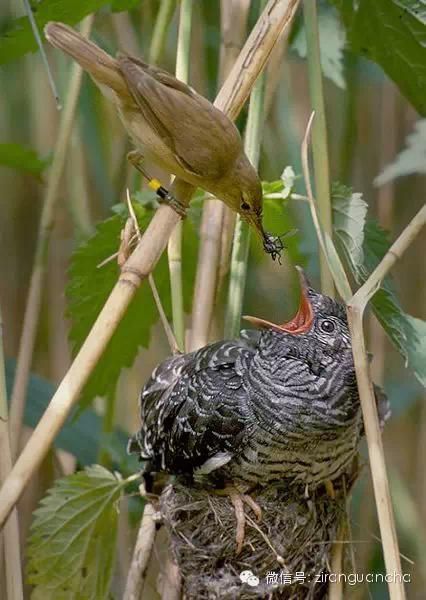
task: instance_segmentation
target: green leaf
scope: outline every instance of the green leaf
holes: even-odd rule
[[[338,87],[344,90],[346,86],[344,78],[343,53],[345,44],[345,33],[340,21],[334,9],[328,8],[319,10],[318,19],[319,34],[320,40],[321,64],[324,76],[331,80]],[[307,55],[307,48],[305,31],[304,27],[300,27],[296,34],[292,44],[292,49],[296,51],[300,57],[305,59]]]
[[[115,259],[98,269],[99,264],[118,250],[120,233],[126,219],[125,214],[117,214],[98,225],[96,233],[76,250],[72,257],[67,288],[68,312],[72,322],[70,337],[75,354],[80,348],[119,277],[119,269]],[[84,407],[91,402],[95,396],[106,396],[114,392],[117,381],[122,369],[131,366],[140,347],[149,347],[151,328],[158,320],[158,314],[149,285],[146,281],[140,286],[102,356],[92,373],[81,395],[81,402]],[[197,239],[190,222],[187,218],[184,223],[183,250],[184,276],[183,281],[185,309],[189,310],[195,273],[197,252]],[[167,316],[171,317],[171,302],[167,258],[163,254],[154,270],[154,279]],[[135,203],[134,207],[142,231],[145,230],[154,212]]]
[[[42,172],[47,166],[49,164],[49,160],[39,158],[36,152],[19,144],[11,143],[0,144],[0,166],[3,166],[17,169],[28,172],[36,176],[40,176]]]
[[[341,238],[345,237],[345,245],[350,253],[354,263],[360,265],[363,261],[364,228],[367,214],[368,206],[364,200],[361,193],[353,193],[347,187],[340,185],[335,185],[333,188],[333,208],[335,215],[335,232]]]
[[[61,429],[54,442],[55,447],[65,450],[75,456],[80,466],[86,466],[94,463],[99,453],[100,445],[105,450],[111,458],[113,464],[123,473],[133,473],[138,470],[137,460],[134,455],[125,457],[124,452],[127,444],[128,434],[116,427],[108,440],[108,445],[105,449],[105,439],[102,432],[102,418],[90,409],[86,409],[77,416],[71,415]],[[47,408],[56,388],[50,381],[32,373],[29,380],[25,405],[24,422],[28,427],[35,428]],[[15,374],[15,361],[8,359],[6,363],[6,381],[9,400]],[[117,450],[120,446],[123,452],[120,456]],[[114,452],[109,450],[114,447]]]
[[[33,9],[34,17],[40,31],[42,31],[46,23],[50,21],[59,21],[71,25],[75,25],[87,15],[108,4],[110,0],[40,0]],[[2,34],[0,38],[0,65],[17,59],[29,52],[33,52],[37,50],[37,46],[29,21],[28,17],[21,17],[11,22],[9,26]]]
[[[374,183],[377,187],[383,185],[398,177],[415,173],[426,174],[426,119],[417,121],[415,125],[415,132],[409,135],[406,142],[407,148],[401,151],[393,162],[385,167],[383,171],[375,178]]]
[[[422,116],[426,114],[426,0],[332,0],[339,9],[345,25],[349,43],[352,50],[379,64],[386,73],[398,86],[402,92]]]
[[[28,566],[28,582],[36,587],[31,598],[38,600],[73,600],[78,598],[86,600],[101,600],[109,598],[109,590],[114,564],[118,516],[117,505],[122,489],[126,482],[118,479],[111,473],[99,465],[95,465],[80,472],[56,481],[55,485],[41,501],[41,506],[35,511],[28,548],[29,561]]]
[[[287,165],[281,175],[280,180],[270,182],[264,181],[262,183],[263,199],[280,199],[284,200],[288,198],[292,192],[297,178],[294,171],[293,167]]]
[[[338,188],[338,195],[335,199],[333,192],[333,222],[336,239],[340,246],[356,282],[361,285],[365,282],[369,275],[380,262],[390,247],[386,232],[374,221],[370,220],[364,226],[365,214],[363,210],[358,211],[346,209],[342,211],[343,200],[342,195],[345,188],[339,184]],[[382,283],[381,289],[376,292],[371,301],[373,311],[395,346],[404,358],[408,367],[412,370],[419,381],[426,387],[426,322],[419,319],[415,319],[403,311],[399,302],[393,282],[389,275]],[[364,238],[362,248],[362,262],[359,262],[359,254],[353,252],[353,229],[359,230],[364,227]],[[346,187],[346,205],[352,203],[359,204],[360,200]],[[359,219],[358,226],[353,222],[357,214]],[[349,211],[351,215],[351,219],[346,218]]]
[[[140,5],[140,0],[112,0],[111,5],[111,11],[113,12],[117,12],[128,11],[133,9]]]

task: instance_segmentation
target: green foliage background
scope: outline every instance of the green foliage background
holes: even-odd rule
[[[322,69],[324,77],[332,180],[341,182],[333,187],[334,238],[355,290],[364,281],[423,201],[426,166],[426,55],[426,2],[422,0],[335,0],[318,3]],[[65,479],[45,476],[44,489],[53,485],[36,513],[29,542],[29,580],[34,586],[34,598],[109,598],[119,579],[114,566],[119,505],[129,509],[131,533],[143,507],[130,486],[106,468],[128,475],[139,467],[125,455],[126,436],[138,428],[137,393],[154,366],[170,352],[147,284],[140,288],[81,395],[78,408],[55,441],[56,447],[68,451],[84,469]],[[86,76],[83,83],[50,250],[43,304],[24,422],[34,428],[72,356],[78,352],[120,274],[115,259],[99,268],[98,264],[116,252],[126,216],[125,189],[130,187],[141,230],[146,229],[155,209],[152,193],[137,191],[141,183],[123,159],[130,146],[113,111]],[[3,217],[0,223],[0,248],[4,262],[0,287],[10,390],[42,200],[57,132],[58,117],[42,70],[31,28],[19,5],[11,0],[0,5],[0,161],[0,182],[3,193]],[[394,416],[384,435],[403,553],[414,559],[414,566],[403,564],[414,580],[406,592],[414,600],[426,585],[425,534],[424,450],[426,446],[426,411],[420,385],[426,382],[425,278],[424,271],[425,242],[419,238],[373,299],[372,308],[388,337],[382,335],[370,315],[366,327],[374,356],[372,366],[391,399]],[[319,288],[318,249],[306,201],[300,166],[300,145],[310,110],[306,68],[306,43],[302,17],[298,14],[284,59],[273,74],[278,82],[265,123],[259,174],[265,182],[265,226],[277,236],[296,229],[296,234],[284,238],[290,259],[304,267],[313,285]],[[50,19],[74,25],[96,10],[93,38],[111,53],[124,46],[147,59],[159,10],[168,0],[41,0],[31,2],[39,29]],[[212,99],[216,93],[221,39],[219,1],[196,0],[194,10],[190,84]],[[244,312],[280,322],[285,305],[285,280],[279,266],[266,259],[256,240],[252,240]],[[371,507],[373,494],[367,477],[362,477],[355,492],[352,517],[355,540],[371,531],[371,541],[357,548],[357,569],[367,572],[384,570],[380,545],[373,540],[378,527]],[[202,201],[199,193],[184,224],[183,249],[185,311],[190,315],[197,258]],[[176,58],[177,10],[172,8],[159,63],[173,72]],[[168,318],[172,315],[167,259],[163,255],[153,274]],[[46,47],[63,98],[71,62]],[[221,338],[226,284],[217,298],[213,336]],[[296,175],[291,184],[280,177],[286,164],[292,166]],[[252,0],[248,20],[251,27],[259,8],[259,0]],[[369,589],[372,598],[387,597],[385,586]],[[236,122],[243,132],[246,120],[246,109]]]

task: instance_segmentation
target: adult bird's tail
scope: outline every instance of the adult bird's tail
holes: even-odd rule
[[[58,48],[69,55],[79,63],[81,67],[89,73],[97,84],[103,88],[105,86],[110,88],[120,95],[129,95],[128,89],[119,69],[118,62],[95,44],[70,27],[62,23],[56,22],[49,22],[44,29],[45,35],[47,39],[54,47]]]

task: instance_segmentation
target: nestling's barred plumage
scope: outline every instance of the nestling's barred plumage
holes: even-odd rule
[[[346,470],[355,454],[362,431],[362,421],[353,362],[349,331],[344,306],[309,288],[308,296],[313,312],[313,322],[305,333],[294,333],[268,328],[258,331],[245,331],[238,340],[213,343],[195,352],[170,358],[157,367],[141,392],[141,411],[142,427],[129,444],[131,451],[139,453],[145,464],[146,473],[162,471],[187,476],[206,485],[223,485],[229,481],[251,486],[295,480],[313,486],[336,478]]]

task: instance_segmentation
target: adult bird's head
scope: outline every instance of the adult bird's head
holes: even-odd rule
[[[256,171],[242,150],[232,167],[226,177],[221,179],[216,189],[211,189],[211,191],[234,211],[238,213],[244,221],[248,223],[262,242],[265,252],[271,255],[273,259],[279,258],[284,247],[279,237],[275,237],[270,234],[264,229],[262,221],[263,205],[263,195],[261,182]]]

